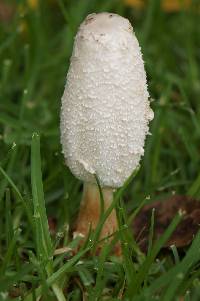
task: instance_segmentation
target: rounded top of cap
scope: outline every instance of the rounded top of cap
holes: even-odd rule
[[[110,34],[116,33],[116,34],[122,31],[125,31],[132,32],[132,27],[129,21],[125,18],[113,13],[109,13],[103,12],[105,13],[101,13],[97,14],[95,13],[88,15],[80,27],[80,35],[83,31],[85,32],[98,34],[98,33],[102,35],[112,33]]]

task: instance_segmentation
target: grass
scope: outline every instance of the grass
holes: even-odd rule
[[[89,0],[59,1],[40,1],[35,10],[25,1],[7,1],[15,6],[17,13],[6,23],[0,23],[0,189],[0,300],[13,300],[36,301],[41,295],[43,300],[56,300],[60,301],[73,300],[123,300],[127,301],[182,300],[200,300],[200,232],[196,235],[191,246],[180,251],[174,246],[167,252],[160,250],[182,218],[179,212],[160,239],[154,243],[154,214],[152,210],[148,254],[141,253],[134,238],[130,224],[141,206],[156,199],[163,199],[174,193],[200,198],[200,107],[199,103],[200,91],[200,42],[199,11],[197,7],[200,1],[194,1],[189,10],[169,14],[160,10],[160,0],[151,0],[144,10],[138,11],[126,7],[122,1]],[[80,23],[88,13],[108,10],[130,18],[142,48],[155,117],[151,125],[151,133],[146,142],[145,155],[142,161],[140,170],[116,193],[112,207],[103,213],[98,227],[78,253],[74,254],[79,238],[71,240],[69,229],[76,215],[81,196],[82,184],[74,178],[64,164],[60,143],[59,130],[59,118],[60,102],[73,43],[73,38]],[[110,243],[106,242],[99,257],[95,255],[100,229],[113,207],[116,207],[119,225],[119,230]],[[112,246],[118,239],[122,244],[122,258],[118,259],[111,254]],[[49,231],[47,216],[56,219],[56,231]]]

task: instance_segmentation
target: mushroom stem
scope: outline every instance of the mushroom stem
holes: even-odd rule
[[[84,187],[83,196],[81,203],[79,214],[76,223],[75,228],[74,235],[82,235],[85,237],[87,237],[90,228],[95,229],[98,223],[101,216],[101,204],[99,188],[96,184],[88,183],[84,183]],[[116,214],[115,210],[113,210],[106,220],[104,224],[100,235],[100,239],[104,238],[114,233],[118,228]],[[112,202],[113,198],[113,188],[103,187],[102,190],[104,202],[104,210],[108,209]]]

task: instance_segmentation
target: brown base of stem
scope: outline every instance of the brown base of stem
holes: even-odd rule
[[[74,232],[73,231],[74,236],[79,235],[84,236],[83,241],[85,237],[86,239],[90,228],[95,229],[99,221],[101,213],[100,196],[98,187],[96,184],[86,183],[84,185],[83,199],[82,199],[79,213],[78,217],[76,221]],[[116,213],[114,209],[105,222],[102,229],[99,239],[105,238],[111,235],[118,230],[118,226],[117,222]],[[103,195],[104,199],[104,211],[110,206],[113,199],[113,190],[110,188],[102,188]],[[119,243],[115,249],[115,254],[118,255],[121,253]]]

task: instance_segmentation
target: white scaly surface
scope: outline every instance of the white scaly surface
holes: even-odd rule
[[[144,144],[149,121],[153,119],[153,113],[150,106],[143,60],[138,41],[133,32],[133,28],[128,20],[118,15],[109,13],[90,14],[81,25],[76,36],[65,88],[62,99],[61,118],[61,140],[66,163],[74,175],[85,182],[94,182],[94,172],[99,178],[102,187],[120,187],[137,167],[144,152]]]

